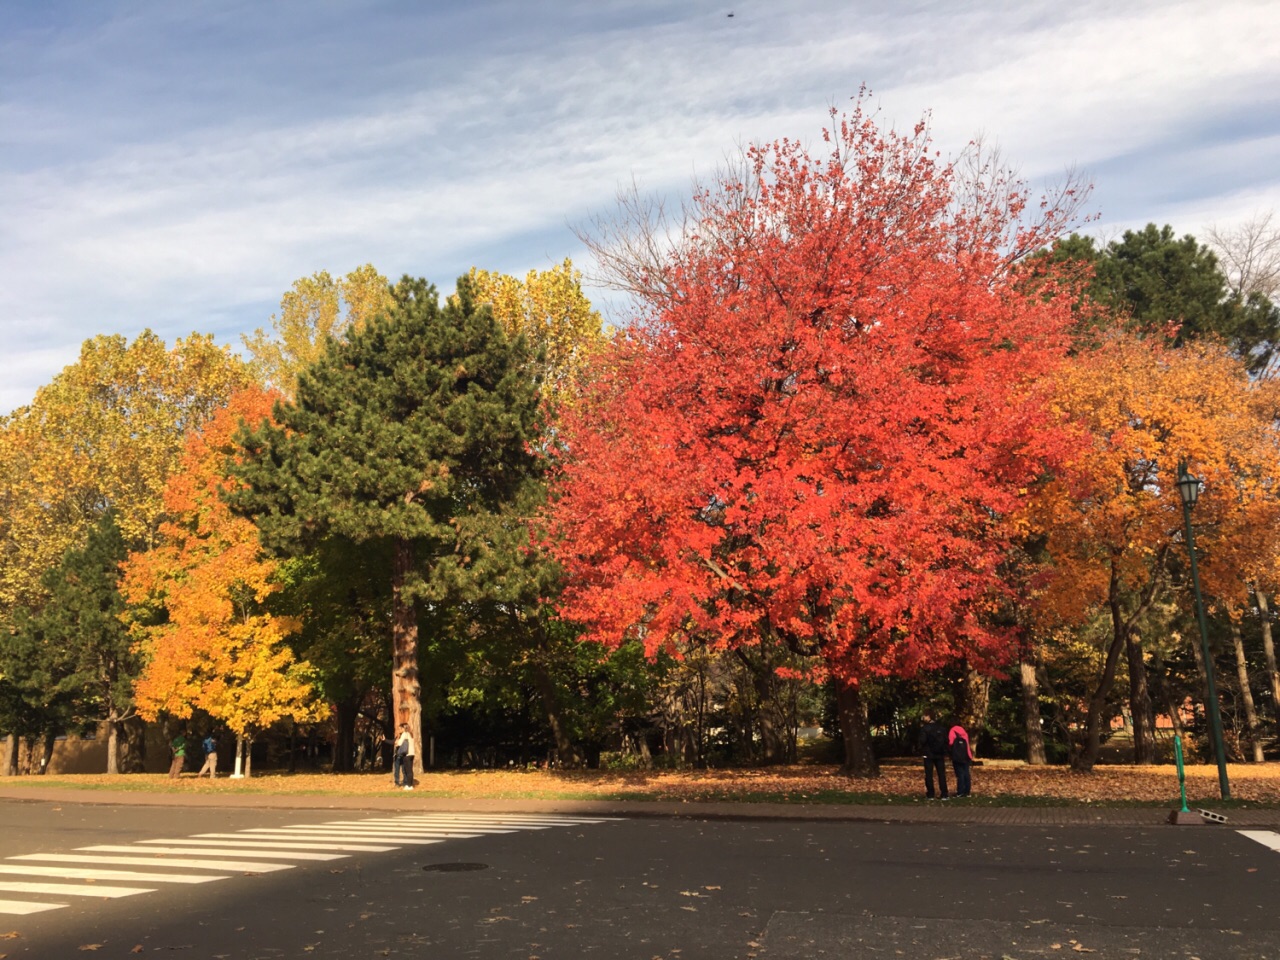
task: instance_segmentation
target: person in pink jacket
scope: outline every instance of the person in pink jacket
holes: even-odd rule
[[[956,787],[955,796],[960,797],[970,796],[971,784],[971,766],[974,759],[970,745],[970,739],[964,728],[958,724],[954,724],[947,735],[955,778]]]

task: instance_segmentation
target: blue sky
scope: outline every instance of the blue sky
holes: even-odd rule
[[[1094,181],[1092,231],[1108,236],[1152,220],[1198,235],[1280,206],[1280,9],[1270,0],[1079,2],[914,0],[727,0],[723,2],[280,0],[268,2],[6,0],[0,14],[0,413],[21,405],[77,355],[81,341],[101,332],[134,336],[148,326],[169,340],[199,330],[229,343],[268,321],[294,279],[324,269],[340,274],[368,261],[389,276],[422,275],[446,290],[472,265],[520,274],[571,257],[589,274],[592,268],[572,229],[614,209],[617,190],[635,180],[647,191],[678,197],[742,144],[786,135],[815,142],[830,106],[845,106],[866,82],[884,123],[912,124],[928,111],[938,148],[953,155],[977,134],[996,144],[1032,184],[1059,179],[1070,166]]]

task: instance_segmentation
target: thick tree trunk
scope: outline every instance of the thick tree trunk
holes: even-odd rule
[[[1280,671],[1277,667],[1277,661],[1267,598],[1261,590],[1255,593],[1260,614],[1264,652],[1271,689],[1273,715],[1279,729],[1280,727]]]
[[[867,706],[857,683],[837,681],[837,703],[841,733],[844,747],[844,762],[842,770],[849,777],[870,778],[879,777],[878,764],[874,754]]]
[[[1035,652],[1029,650],[1020,661],[1020,672],[1024,727],[1027,746],[1027,762],[1032,765],[1043,765],[1047,763],[1044,741],[1035,663],[1031,661]]]
[[[146,753],[146,722],[135,714],[121,724],[123,737],[121,768],[124,773],[141,773],[145,771]]]
[[[19,740],[16,734],[9,733],[6,739],[8,752],[6,760],[4,775],[13,777],[18,775],[18,762]]]
[[[1238,683],[1245,712],[1248,737],[1254,762],[1260,763],[1264,760],[1260,726],[1254,700],[1250,686],[1248,667],[1242,632],[1239,623],[1232,619],[1230,628],[1235,656]]]
[[[109,714],[106,722],[107,732],[107,758],[106,773],[110,775],[118,774],[120,770],[119,756],[120,730],[121,724],[116,715],[116,711],[112,710]]]
[[[421,690],[417,656],[418,630],[415,601],[407,594],[407,586],[414,567],[414,545],[409,539],[397,539],[394,548],[392,587],[392,623],[393,657],[392,685],[393,699],[393,726],[397,737],[401,724],[408,724],[409,731],[415,742],[415,756],[421,756]]]
[[[1133,722],[1133,738],[1134,760],[1136,764],[1150,764],[1155,762],[1154,716],[1148,685],[1147,671],[1141,642],[1135,631],[1129,629],[1126,633],[1126,648],[1129,672],[1130,706]]]
[[[333,761],[333,772],[351,772],[355,759],[355,730],[361,699],[360,695],[356,694],[335,703],[335,739]]]
[[[966,666],[960,692],[958,716],[961,723],[969,733],[972,741],[984,727],[990,704],[991,679]]]

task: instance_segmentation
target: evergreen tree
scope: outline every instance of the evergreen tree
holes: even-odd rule
[[[1056,243],[1049,256],[1056,261],[1079,261],[1092,267],[1093,276],[1087,290],[1090,299],[1108,309],[1101,317],[1121,316],[1129,326],[1149,331],[1161,331],[1171,324],[1178,324],[1175,345],[1209,336],[1220,337],[1256,371],[1265,368],[1280,346],[1280,310],[1263,295],[1245,296],[1232,288],[1214,253],[1191,236],[1176,237],[1171,226],[1147,225],[1142,231],[1126,231],[1120,239],[1099,247],[1092,238],[1074,234]]]
[[[129,553],[113,512],[108,511],[90,533],[85,548],[68,550],[58,566],[47,572],[42,582],[49,599],[38,611],[21,610],[15,618],[14,629],[0,651],[1,670],[21,692],[31,718],[39,718],[44,733],[73,724],[107,723],[108,734],[107,773],[119,773],[119,741],[124,721],[133,715],[133,685],[141,665],[121,616],[126,604],[118,591],[121,563]]]
[[[421,728],[417,611],[420,604],[437,605],[519,589],[512,559],[528,542],[519,504],[536,503],[541,487],[532,446],[538,437],[536,384],[530,354],[522,338],[508,339],[487,307],[478,307],[469,278],[459,278],[457,294],[441,306],[435,286],[406,276],[391,289],[392,307],[342,340],[331,340],[320,359],[300,375],[295,400],[274,410],[279,427],[265,423],[241,436],[245,456],[238,471],[248,487],[232,499],[236,508],[256,519],[267,547],[293,555],[329,536],[388,548],[392,616],[392,682],[395,723],[407,722],[416,738]]]

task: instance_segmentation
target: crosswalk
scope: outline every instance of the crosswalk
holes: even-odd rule
[[[1280,852],[1280,834],[1274,831],[1262,830],[1238,830],[1237,832],[1243,836],[1270,848],[1275,851]]]
[[[201,884],[230,879],[237,875],[273,873],[311,864],[456,840],[604,823],[614,818],[526,814],[452,814],[438,813],[243,829],[237,832],[194,834],[186,837],[149,839],[130,844],[97,844],[65,852],[31,853],[7,857],[0,862],[0,914],[28,915],[67,907],[79,897],[111,899],[152,893],[169,884]]]

